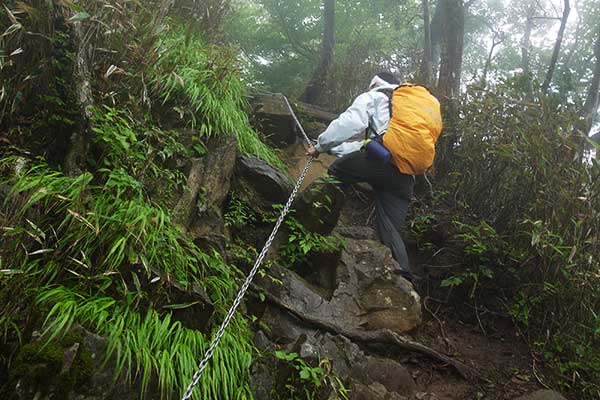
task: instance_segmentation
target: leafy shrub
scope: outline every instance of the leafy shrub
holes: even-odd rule
[[[309,261],[309,255],[322,252],[334,252],[340,250],[344,245],[343,240],[338,237],[333,235],[327,236],[308,230],[298,219],[293,216],[294,210],[290,210],[290,212],[282,224],[287,228],[287,243],[281,246],[279,253],[279,259],[276,261],[288,267],[295,267]],[[276,221],[284,205],[273,205],[274,211],[272,215],[268,215],[263,218],[264,222],[272,223]]]
[[[600,380],[598,355],[600,343],[596,332],[597,318],[594,313],[600,306],[600,291],[597,278],[600,262],[595,255],[600,253],[600,198],[596,195],[600,190],[600,163],[587,157],[583,147],[584,140],[574,132],[578,117],[574,110],[548,102],[533,103],[521,100],[519,91],[506,84],[491,93],[475,89],[468,92],[457,122],[459,135],[449,158],[451,167],[443,188],[464,208],[456,219],[463,221],[487,221],[464,226],[460,237],[471,260],[477,260],[480,265],[492,265],[494,283],[502,282],[509,313],[536,338],[536,346],[561,372],[564,384],[586,398],[595,398]],[[500,253],[493,249],[489,246],[499,246]]]
[[[288,216],[284,222],[289,231],[288,239],[286,244],[282,246],[280,253],[281,261],[284,265],[292,267],[308,261],[311,254],[322,252],[334,252],[340,250],[344,244],[342,240],[336,236],[326,236],[310,231],[301,224],[297,219],[292,216]]]
[[[340,399],[348,400],[348,391],[338,377],[331,372],[331,367],[328,359],[323,359],[317,367],[313,367],[296,353],[287,353],[283,351],[275,351],[276,358],[290,365],[297,372],[291,374],[286,381],[284,386],[286,393],[277,393],[277,398],[299,400],[313,400],[319,398],[319,394],[322,394],[332,390],[337,394]]]

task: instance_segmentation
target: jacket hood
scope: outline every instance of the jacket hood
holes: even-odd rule
[[[380,78],[379,76],[375,75],[371,81],[369,85],[369,91],[384,88],[394,88],[398,86],[399,85],[389,83],[386,81]]]

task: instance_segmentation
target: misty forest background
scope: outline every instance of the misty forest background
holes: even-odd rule
[[[434,192],[414,204],[407,225],[425,255],[443,251],[430,234],[441,231],[451,238],[444,272],[428,282],[460,311],[488,309],[511,321],[537,362],[548,369],[545,382],[580,399],[597,399],[600,395],[600,169],[595,149],[600,129],[598,110],[600,90],[600,3],[595,0],[203,0],[79,0],[7,1],[0,6],[0,200],[0,355],[0,374],[5,394],[40,350],[67,346],[76,325],[109,339],[105,357],[116,359],[116,374],[141,379],[141,393],[153,386],[165,398],[182,393],[239,286],[246,261],[227,258],[225,250],[194,242],[178,226],[173,197],[185,184],[185,176],[174,167],[177,159],[210,155],[210,140],[234,140],[238,153],[256,156],[288,175],[280,152],[249,124],[248,95],[273,91],[339,114],[380,70],[393,70],[402,80],[424,84],[441,100],[445,125],[430,176]],[[202,398],[251,398],[249,367],[258,356],[252,345],[253,318],[238,312],[202,384]],[[190,305],[174,303],[170,285],[202,287],[215,309],[205,326],[186,326],[175,314]],[[243,205],[231,196],[224,217],[229,226],[252,226]],[[297,244],[283,252],[301,260],[310,250],[339,245],[319,238],[299,250]],[[85,374],[69,373],[61,378],[68,387],[84,382]],[[84,359],[76,358],[82,371],[89,367]],[[182,141],[182,131],[194,133]]]

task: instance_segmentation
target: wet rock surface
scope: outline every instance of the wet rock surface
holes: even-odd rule
[[[302,192],[295,201],[294,206],[297,217],[308,230],[325,235],[330,234],[337,225],[343,204],[344,196],[344,192],[335,184],[330,180],[321,178],[315,181]]]
[[[341,377],[348,377],[367,386],[374,384],[378,384],[382,386],[385,392],[394,392],[408,396],[413,394],[416,389],[416,385],[408,370],[399,363],[390,359],[371,356],[364,353],[359,346],[343,336],[326,333],[308,336],[302,347],[301,356],[308,360],[315,361],[327,358],[331,363],[334,371]]]
[[[256,284],[267,296],[266,306],[261,317],[261,323],[268,327],[266,334],[273,343],[290,351],[297,351],[303,359],[315,365],[324,359],[328,359],[336,375],[353,384],[351,399],[403,399],[415,393],[416,385],[410,373],[399,363],[392,359],[367,354],[356,344],[344,336],[318,329],[311,322],[324,321],[340,331],[353,330],[389,329],[397,333],[402,333],[413,329],[421,320],[420,299],[411,284],[393,272],[397,266],[391,256],[389,249],[374,240],[375,234],[371,228],[340,228],[334,231],[346,241],[346,248],[342,251],[334,272],[335,287],[329,293],[325,283],[321,285],[313,279],[310,283],[294,271],[275,265],[271,266],[266,276],[256,278]],[[257,366],[257,380],[263,380],[264,374]],[[264,394],[259,384],[256,393]],[[272,305],[268,299],[278,299]]]
[[[10,389],[5,386],[7,398],[18,400],[25,400],[36,399],[41,400],[60,399],[83,400],[135,400],[140,398],[141,388],[141,381],[134,377],[131,383],[122,375],[115,379],[116,362],[114,358],[105,363],[105,351],[109,341],[105,338],[94,334],[79,326],[75,326],[64,338],[42,347],[40,342],[34,341],[20,350],[17,360],[25,363],[23,368],[14,370],[8,382]],[[156,390],[149,390],[144,398],[152,400],[159,398]]]
[[[320,290],[294,272],[274,265],[269,271],[270,277],[256,279],[256,284],[271,296],[276,298],[299,315],[303,315],[315,320],[329,321],[343,330],[350,330],[361,327],[367,330],[376,329],[388,329],[397,333],[404,333],[416,327],[421,322],[421,309],[419,297],[409,282],[394,272],[398,267],[388,248],[378,242],[368,239],[355,239],[342,236],[346,242],[346,247],[342,252],[335,276],[336,287],[329,299],[323,296]],[[364,235],[372,237],[373,233],[366,229]]]
[[[286,202],[292,189],[292,185],[287,177],[277,170],[259,158],[251,156],[242,156],[237,159],[235,170],[234,192],[255,209],[264,212],[268,212],[272,210],[273,204],[282,203]]]
[[[540,390],[524,396],[519,397],[514,400],[567,400],[561,394],[552,390]]]
[[[193,240],[222,248],[226,237],[224,229],[223,214],[223,206],[229,191],[236,158],[236,140],[232,137],[227,138],[216,138],[208,143],[208,152],[207,156],[189,159],[185,168],[188,172],[185,188],[177,200],[173,210],[174,220]]]
[[[255,128],[263,133],[271,144],[277,147],[285,147],[296,143],[299,139],[300,134],[292,115],[286,103],[283,95],[274,93],[260,94],[257,93],[252,95],[250,100],[252,108],[252,122]],[[305,122],[305,128],[312,139],[315,138],[323,131],[325,125],[338,116],[316,106],[301,102],[296,101],[292,104],[298,117],[313,120],[310,122]]]

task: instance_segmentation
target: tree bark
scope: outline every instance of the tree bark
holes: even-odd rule
[[[85,167],[89,145],[89,138],[91,130],[91,121],[93,117],[92,111],[94,104],[91,82],[92,82],[91,65],[92,42],[89,38],[92,29],[98,29],[95,27],[91,27],[84,21],[78,21],[73,23],[72,31],[73,40],[76,47],[75,63],[73,71],[73,79],[76,95],[81,111],[81,117],[78,128],[73,133],[70,140],[70,147],[64,159],[64,170],[66,175],[70,177],[74,177],[78,176],[85,171]],[[65,6],[63,10],[65,20],[71,19],[73,12]]]
[[[300,100],[309,103],[315,103],[319,98],[325,86],[329,70],[332,63],[335,44],[335,0],[324,0],[324,11],[323,15],[324,19],[324,27],[322,43],[322,49],[319,63],[313,72],[312,76],[303,94],[301,95]]]
[[[582,129],[581,127],[582,132],[585,137],[589,136],[595,116],[598,110],[600,95],[600,27],[597,31],[597,38],[595,43],[594,52],[596,60],[595,61],[595,66],[592,79],[581,115],[583,120]]]
[[[447,98],[456,98],[460,91],[460,85],[462,66],[462,60],[464,44],[464,35],[465,9],[462,0],[441,0],[439,4],[442,8],[442,49],[440,71],[438,85],[438,90],[441,95]]]
[[[439,68],[441,53],[442,22],[442,0],[438,0],[436,4],[436,8],[430,23],[431,43],[431,51],[432,73],[433,74],[432,79],[433,83],[437,85],[438,81]]]
[[[569,0],[564,0],[564,7],[559,30],[553,51],[549,67],[544,81],[542,87],[542,93],[546,94],[551,83],[560,51],[567,22],[570,11],[570,4]]]
[[[424,34],[423,41],[424,39],[423,48],[423,56],[419,73],[419,82],[429,87],[432,83],[433,77],[432,54],[431,32],[430,21],[429,0],[422,0],[423,14],[423,18],[424,22],[423,27]]]
[[[529,7],[528,6],[526,17],[526,21],[524,33],[521,44],[521,53],[522,57],[521,62],[521,66],[526,83],[525,88],[528,93],[530,93],[532,88],[531,83],[532,80],[530,66],[531,33],[534,27],[534,17],[536,9],[536,5],[533,1]]]

